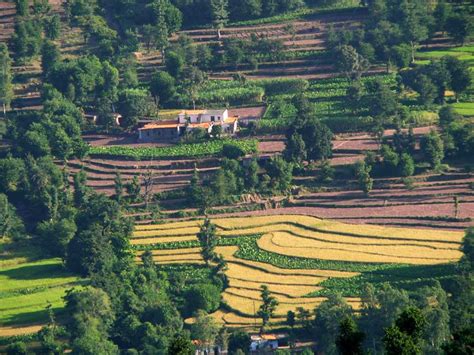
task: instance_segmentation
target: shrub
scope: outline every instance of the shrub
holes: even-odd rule
[[[237,159],[242,157],[246,154],[245,150],[240,147],[236,145],[232,144],[228,143],[230,144],[225,144],[222,148],[222,156],[229,159]]]

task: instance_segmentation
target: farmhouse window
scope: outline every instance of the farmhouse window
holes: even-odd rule
[[[211,116],[211,121],[214,122],[215,122],[215,116]]]

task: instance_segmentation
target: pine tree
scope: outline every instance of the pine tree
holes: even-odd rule
[[[217,30],[218,38],[221,39],[221,30],[224,28],[228,21],[229,12],[228,11],[228,0],[211,0],[211,8],[213,21],[214,25]]]

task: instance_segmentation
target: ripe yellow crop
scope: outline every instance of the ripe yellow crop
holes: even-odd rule
[[[264,234],[257,242],[259,248],[272,252],[285,255],[327,260],[335,260],[365,262],[420,264],[436,264],[445,263],[458,260],[461,255],[460,250],[454,250],[436,249],[430,248],[429,243],[424,246],[406,246],[402,245],[392,246],[377,246],[337,243],[330,243],[297,237],[288,233],[280,232]]]

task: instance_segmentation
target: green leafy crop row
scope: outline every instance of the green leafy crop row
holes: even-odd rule
[[[145,159],[162,158],[200,157],[217,155],[221,153],[224,145],[231,144],[240,147],[246,154],[257,153],[258,140],[252,139],[245,139],[243,140],[217,140],[200,143],[188,144],[182,144],[164,147],[137,147],[115,146],[111,146],[91,147],[89,154],[94,156],[107,157],[118,157],[135,160]]]

